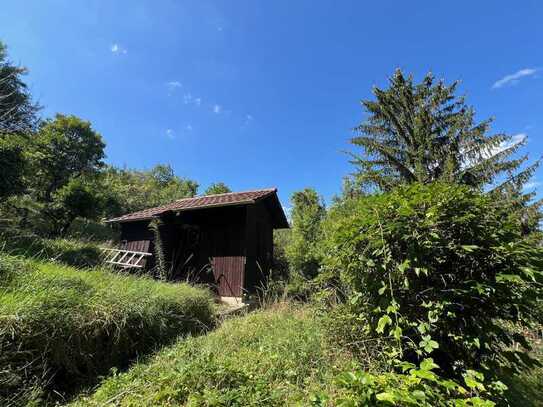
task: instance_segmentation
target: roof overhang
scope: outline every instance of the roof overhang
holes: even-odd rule
[[[189,211],[193,211],[224,207],[252,205],[258,202],[265,201],[272,217],[274,229],[289,228],[289,224],[277,195],[277,189],[273,188],[268,190],[261,190],[266,193],[253,199],[245,199],[229,202],[221,202],[204,204],[200,204],[196,206],[192,206],[176,208],[172,208],[168,206],[152,208],[145,210],[134,212],[132,217],[127,216],[132,214],[124,215],[120,217],[104,220],[104,223],[123,223],[149,221],[154,219],[158,219],[168,213],[179,213]],[[152,215],[136,215],[140,212],[150,211],[154,209],[158,211]],[[196,197],[195,199],[207,197]],[[236,194],[244,194],[243,192]]]

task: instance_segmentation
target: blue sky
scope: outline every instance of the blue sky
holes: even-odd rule
[[[197,180],[204,189],[210,182],[223,181],[236,191],[276,185],[285,206],[291,193],[311,185],[328,200],[340,190],[341,178],[353,170],[343,150],[350,150],[351,129],[364,117],[358,101],[371,97],[371,87],[384,85],[397,66],[420,77],[429,70],[448,81],[462,80],[460,91],[476,109],[480,119],[495,116],[494,131],[527,135],[529,152],[534,159],[543,154],[543,3],[539,1],[459,1],[381,2],[280,0],[108,1],[27,0],[6,2],[0,9],[0,39],[8,44],[11,58],[29,68],[28,84],[44,108],[44,117],[58,112],[74,114],[91,121],[107,142],[107,162],[132,168],[149,168],[158,163],[170,163],[177,174]],[[543,169],[534,178],[534,183],[543,182]]]

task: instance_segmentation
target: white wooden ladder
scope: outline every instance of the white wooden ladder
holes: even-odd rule
[[[118,249],[108,248],[101,248],[102,252],[104,255],[104,261],[109,264],[120,266],[124,268],[143,268],[142,260],[146,257],[152,256],[152,253],[135,251]]]

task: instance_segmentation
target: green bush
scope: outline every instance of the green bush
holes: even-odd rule
[[[506,387],[501,383],[495,384],[490,388],[485,388],[483,375],[473,371],[468,371],[463,377],[465,384],[461,385],[453,380],[442,378],[434,372],[438,367],[431,358],[423,360],[419,366],[405,362],[399,366],[402,372],[371,373],[362,371],[346,372],[338,376],[338,386],[346,391],[340,398],[333,400],[333,404],[344,407],[367,406],[386,406],[397,405],[407,407],[444,407],[463,406],[492,407],[497,404],[485,397],[492,393],[502,394]],[[317,404],[327,405],[330,400],[329,396],[325,394],[316,395]]]
[[[198,332],[209,328],[213,322],[213,307],[210,294],[206,291],[181,284],[160,283],[147,278],[124,275],[98,270],[81,271],[55,264],[23,261],[7,256],[0,256],[0,277],[8,275],[12,278],[0,287],[0,405],[29,403],[32,399],[45,400],[57,394],[72,394],[78,387],[90,384],[112,367],[124,368],[132,360],[181,335]]]
[[[334,394],[334,379],[339,372],[350,367],[350,360],[347,355],[326,347],[322,330],[313,309],[280,305],[270,309],[227,321],[217,330],[205,336],[181,341],[175,345],[163,350],[147,363],[137,365],[125,373],[106,379],[92,396],[79,400],[75,405],[86,406],[102,406],[112,399],[116,405],[131,406],[187,405],[210,406],[261,406],[310,405],[313,393],[325,392]]]
[[[464,187],[436,183],[432,185],[415,185],[399,188],[392,192],[349,201],[333,209],[324,226],[325,240],[323,244],[326,280],[338,285],[356,308],[356,315],[362,315],[370,335],[387,339],[390,348],[398,352],[392,357],[417,362],[431,355],[445,375],[459,377],[468,369],[493,369],[496,364],[514,369],[534,363],[523,350],[529,347],[527,341],[506,323],[527,327],[543,317],[538,311],[537,304],[541,299],[541,272],[543,264],[543,250],[523,241],[519,224],[487,196]]]

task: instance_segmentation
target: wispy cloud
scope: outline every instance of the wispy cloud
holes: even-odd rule
[[[510,148],[526,142],[527,140],[527,133],[520,133],[512,136],[509,140],[501,142],[500,144],[488,150],[481,152],[480,156],[476,157],[466,157],[464,162],[462,164],[462,168],[470,168],[477,164],[481,159],[488,159],[497,155],[506,150]]]
[[[127,49],[117,43],[115,43],[111,45],[110,50],[113,54],[127,54]]]
[[[217,104],[214,104],[212,108],[212,109],[215,114],[219,114],[221,113],[223,109],[221,105]]]
[[[165,133],[168,138],[173,139],[175,138],[175,134],[173,130],[171,129],[166,129]]]
[[[538,69],[532,68],[524,68],[512,74],[507,75],[502,78],[498,80],[492,85],[492,89],[496,89],[508,85],[514,85],[519,82],[521,78],[527,77],[535,75],[538,71]]]
[[[194,129],[193,128],[191,124],[187,124],[185,127],[185,130],[189,132],[190,132]]]
[[[170,82],[166,82],[166,85],[170,94],[174,92],[174,91],[183,87],[182,83],[178,81],[168,81]]]
[[[541,182],[535,181],[530,182],[526,183],[523,187],[524,190],[532,190],[536,188],[541,185]]]
[[[493,149],[488,153],[489,157],[488,158],[492,157],[512,147],[525,142],[527,139],[527,134],[525,133],[519,133],[517,134],[512,136],[510,140],[501,142],[498,146]]]
[[[191,104],[199,107],[202,103],[202,98],[200,97],[195,97],[190,93],[185,93],[183,96],[183,100],[184,104],[188,105]]]
[[[254,119],[254,117],[250,114],[246,114],[245,117],[242,127],[243,128],[247,127]]]

